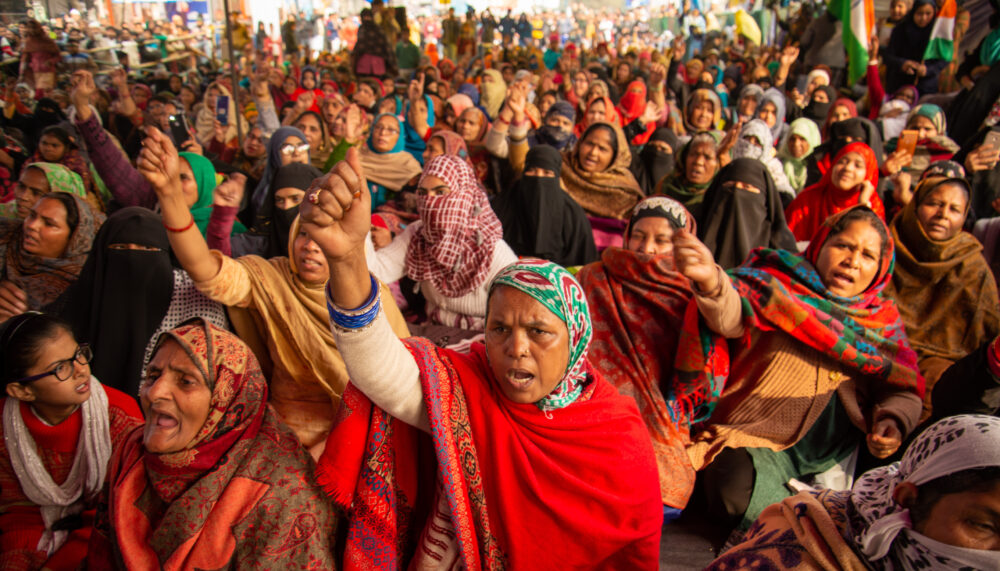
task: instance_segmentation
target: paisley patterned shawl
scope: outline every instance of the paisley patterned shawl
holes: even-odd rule
[[[159,341],[176,340],[201,371],[213,392],[207,420],[184,451],[155,455],[144,450],[142,429],[135,430],[112,459],[107,520],[111,530],[106,537],[97,529],[91,542],[91,564],[112,566],[112,561],[125,568],[224,568],[250,565],[284,569],[333,568],[332,539],[336,521],[331,506],[310,475],[310,460],[291,431],[282,424],[267,404],[268,388],[252,351],[235,336],[199,319],[164,334]]]
[[[824,286],[815,267],[821,249],[836,222],[854,207],[830,217],[813,238],[803,257],[783,250],[756,249],[743,265],[729,271],[730,278],[742,299],[744,326],[765,331],[783,331],[799,341],[852,368],[863,374],[879,378],[893,386],[908,390],[922,397],[924,392],[924,380],[918,371],[916,354],[909,345],[897,307],[891,300],[883,299],[881,293],[890,280],[894,263],[892,240],[872,284],[855,298],[836,297]],[[676,415],[686,415],[694,422],[708,417],[729,375],[729,349],[727,341],[709,330],[700,321],[696,302],[692,301],[688,306],[678,346],[676,365],[675,391],[689,395],[677,398]]]

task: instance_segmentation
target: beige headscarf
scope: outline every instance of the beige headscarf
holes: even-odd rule
[[[214,106],[208,105],[208,91],[214,87],[220,90],[222,94],[229,97],[229,106],[228,110],[229,124],[226,133],[226,142],[237,136],[235,119],[240,120],[243,133],[249,133],[249,125],[244,117],[237,113],[236,103],[229,89],[220,82],[215,82],[209,86],[203,98],[203,104],[197,114],[195,129],[197,139],[200,144],[207,145],[215,136],[214,128],[216,117],[216,110]]]

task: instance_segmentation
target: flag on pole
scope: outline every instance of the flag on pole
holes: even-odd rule
[[[848,83],[853,84],[865,75],[869,59],[869,41],[875,21],[873,0],[829,0],[828,10],[831,15],[842,23],[842,37],[848,57]]]
[[[939,12],[933,26],[928,44],[923,57],[924,60],[935,59],[952,61],[954,53],[954,33],[957,10],[956,0],[946,0]]]

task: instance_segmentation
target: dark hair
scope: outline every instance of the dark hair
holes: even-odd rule
[[[301,119],[305,117],[310,116],[316,120],[320,127],[322,139],[321,143],[325,143],[327,138],[326,127],[325,121],[323,119],[320,114],[314,111],[308,110],[299,115],[294,121],[293,125],[298,124]]]
[[[70,237],[74,234],[79,222],[79,211],[76,202],[71,194],[64,192],[51,192],[42,196],[41,199],[51,199],[59,201],[63,205],[66,210],[66,219],[70,232]]]
[[[57,125],[53,125],[45,128],[42,132],[41,137],[50,136],[59,140],[67,149],[74,148],[76,145],[71,139],[68,132],[63,128]]]
[[[874,211],[867,207],[854,207],[834,223],[823,245],[823,246],[833,238],[846,230],[851,223],[858,221],[862,221],[868,223],[879,235],[881,240],[879,264],[881,265],[882,260],[888,255],[888,251],[890,240],[885,225]]]
[[[953,473],[930,481],[918,486],[918,493],[916,502],[909,507],[911,519],[915,528],[921,525],[929,516],[934,507],[944,496],[964,492],[980,493],[989,491],[1000,483],[1000,466],[974,468]]]
[[[595,123],[586,129],[580,138],[581,143],[594,132],[599,129],[606,130],[610,135],[612,151],[612,156],[611,163],[613,164],[619,153],[618,144],[618,139],[616,131],[609,125],[605,123]]]
[[[27,376],[26,371],[35,364],[46,341],[54,339],[60,331],[72,332],[71,325],[56,316],[37,312],[29,312],[11,318],[0,325],[0,359],[2,359],[2,377],[4,386]]]

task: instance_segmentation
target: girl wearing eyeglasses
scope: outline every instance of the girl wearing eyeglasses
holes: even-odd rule
[[[6,387],[0,443],[0,569],[75,569],[86,555],[96,500],[105,480],[109,458],[123,436],[142,423],[142,415],[134,398],[102,384],[92,376],[89,364],[94,355],[90,347],[76,342],[68,324],[53,316],[30,311],[0,324],[0,374]]]

